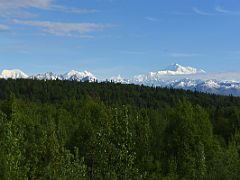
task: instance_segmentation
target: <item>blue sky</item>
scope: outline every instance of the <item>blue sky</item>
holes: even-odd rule
[[[240,0],[234,0],[113,0],[0,0],[0,69],[8,69],[19,68],[30,74],[52,71],[58,73],[63,73],[73,69],[81,71],[88,70],[98,77],[103,78],[114,76],[120,74],[125,77],[162,69],[173,63],[177,63],[204,69],[209,72],[239,71],[240,61]]]

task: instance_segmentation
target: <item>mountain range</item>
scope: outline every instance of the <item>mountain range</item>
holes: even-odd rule
[[[178,64],[173,64],[162,70],[155,72],[151,72],[144,74],[137,75],[130,79],[124,78],[120,76],[110,78],[109,81],[116,82],[114,83],[133,84],[160,87],[164,87],[197,91],[218,94],[225,95],[229,95],[240,96],[240,84],[239,73],[208,73],[204,70],[191,67],[185,67]],[[3,70],[0,76],[0,78],[9,79],[26,79],[49,80],[59,80],[82,81],[80,82],[86,81],[91,82],[100,81],[91,73],[87,71],[80,72],[75,70],[72,70],[64,74],[56,74],[52,72],[28,76],[27,74],[22,71],[18,69],[12,70]]]
[[[18,69],[14,69],[12,70],[3,70],[0,76],[0,78],[7,79],[27,79],[46,80],[61,80],[82,81],[86,81],[93,82],[97,80],[97,78],[91,73],[87,71],[80,72],[78,71],[72,70],[64,74],[61,74],[59,75],[52,72],[48,72],[46,73],[33,75],[29,76],[25,73],[22,71]]]

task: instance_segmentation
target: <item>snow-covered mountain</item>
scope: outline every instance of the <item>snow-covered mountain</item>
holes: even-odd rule
[[[201,69],[197,69],[192,67],[185,67],[178,64],[173,64],[169,66],[165,69],[161,71],[157,72],[158,74],[167,75],[186,75],[193,74],[206,73],[205,71]]]
[[[52,72],[46,72],[48,73],[39,74],[31,76],[30,77],[31,79],[44,80],[57,80],[57,79],[61,80],[60,76]]]
[[[192,67],[185,67],[178,64],[172,64],[165,69],[155,72],[151,72],[147,74],[143,74],[135,76],[134,76],[133,80],[138,83],[143,82],[143,83],[147,81],[156,81],[161,80],[167,76],[172,76],[193,75],[206,73],[205,71],[201,69],[197,69]]]
[[[44,74],[38,74],[30,76],[26,75],[25,73],[20,70],[16,69],[17,70],[3,70],[0,76],[0,78],[9,79],[24,79],[28,78],[28,79],[47,80],[67,80],[74,81],[72,80],[79,81],[86,81],[93,82],[97,80],[97,78],[91,73],[87,71],[80,72],[78,71],[73,70],[64,74],[59,74],[59,75],[52,72],[42,73]]]
[[[61,79],[65,80],[78,81],[86,81],[93,82],[97,80],[97,78],[91,73],[87,71],[79,72],[80,71],[71,70],[71,71],[65,74],[60,76],[61,78]]]
[[[189,90],[210,93],[225,95],[229,95],[231,94],[236,96],[240,96],[240,80],[236,81],[230,80],[225,80],[221,77],[224,77],[224,73],[208,74],[204,70],[191,67],[185,67],[178,64],[174,64],[169,66],[165,69],[157,72],[151,72],[147,74],[143,74],[134,76],[131,80],[122,82],[127,83],[159,87],[165,87],[179,89]],[[228,72],[226,78],[228,79],[232,77]],[[236,77],[237,73],[233,73],[234,77]],[[210,77],[214,77],[213,79]]]
[[[159,87],[164,87],[189,90],[196,91],[212,93],[226,95],[231,95],[240,96],[240,73],[206,73],[204,70],[191,67],[185,67],[178,64],[174,64],[162,70],[156,72],[152,72],[145,74],[137,75],[130,79],[124,78],[119,75],[115,77],[110,78],[110,81],[117,83],[130,84],[134,84]],[[31,79],[44,80],[57,80],[84,81],[95,82],[97,79],[93,74],[87,71],[80,72],[73,70],[61,75],[56,74],[51,72],[29,76],[20,70],[16,69],[14,70],[3,70],[0,76],[0,78],[9,79],[9,78],[14,79],[27,78]]]
[[[91,73],[87,71],[80,72],[78,71],[72,70],[64,74],[59,74],[59,75],[52,72],[46,72],[48,73],[34,75],[30,77],[31,79],[46,80],[61,80],[78,81],[86,81],[93,82],[97,80],[97,78]]]
[[[211,93],[225,95],[229,95],[231,94],[235,96],[240,96],[240,82],[228,81],[208,80],[196,80],[186,79],[182,79],[182,80],[162,82],[161,87],[166,87],[180,89],[195,91],[203,92],[207,93]]]
[[[0,78],[9,79],[23,79],[28,78],[28,75],[26,74],[22,71],[18,69],[14,69],[12,70],[3,70],[0,76]]]
[[[127,84],[131,81],[129,80],[124,78],[120,75],[119,75],[115,77],[111,77],[110,80],[111,81],[116,83],[120,83]]]

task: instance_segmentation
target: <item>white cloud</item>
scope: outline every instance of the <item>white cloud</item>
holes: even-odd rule
[[[12,16],[20,18],[21,17],[29,17],[34,16],[34,14],[27,12],[28,8],[34,8],[44,10],[54,11],[58,11],[68,13],[93,13],[98,12],[97,10],[93,9],[84,9],[72,7],[68,7],[60,5],[54,3],[53,0],[0,0],[0,16],[8,17],[12,17]]]
[[[232,15],[240,15],[240,11],[237,11],[227,10],[220,6],[217,6],[215,9],[216,11],[223,14]]]
[[[193,57],[198,56],[201,54],[193,53],[172,53],[168,54],[172,57],[177,58],[182,58]]]
[[[52,2],[52,0],[1,0],[0,3],[0,9],[11,9],[26,8],[31,7],[43,9],[49,8]]]
[[[84,14],[89,13],[94,13],[99,12],[98,10],[94,9],[87,9],[81,8],[67,7],[59,5],[50,5],[52,6],[48,9],[51,10],[56,11],[60,11],[68,13]]]
[[[199,15],[208,16],[215,15],[215,14],[203,11],[195,7],[192,8],[195,13]]]
[[[146,16],[148,17],[143,18],[148,21],[155,22],[159,21],[159,19],[154,17]]]
[[[51,34],[58,36],[71,36],[77,33],[80,34],[88,33],[90,32],[97,31],[108,28],[112,27],[113,26],[109,24],[93,23],[66,23],[60,22],[42,21],[30,21],[14,20],[14,23],[24,25],[32,26],[41,28],[43,32]],[[83,35],[84,37],[87,35]]]
[[[78,14],[95,13],[99,11],[95,9],[87,9],[75,7],[68,7],[60,4],[56,4],[58,0],[0,0],[0,16],[9,22],[12,22],[16,24],[22,25],[26,25],[40,28],[43,35],[50,34],[61,36],[71,36],[83,38],[93,38],[93,36],[83,33],[86,33],[101,30],[112,26],[108,24],[94,23],[67,23],[59,21],[59,22],[48,21],[44,21],[22,20],[22,18],[29,18],[38,17],[37,11],[32,11],[32,8],[45,11],[56,11],[66,13],[76,13]],[[6,30],[8,27],[2,25],[0,27],[0,31]],[[11,20],[15,18],[19,20]]]
[[[123,51],[120,53],[131,55],[142,55],[147,53],[143,51],[142,51]]]
[[[195,7],[192,8],[192,9],[196,14],[205,16],[218,15],[222,15],[220,14],[225,15],[240,15],[240,11],[236,11],[224,9],[224,8],[220,6],[216,6],[214,10],[215,10],[215,13],[207,12],[199,9]]]
[[[0,24],[0,31],[8,31],[9,29],[10,28],[6,25]]]

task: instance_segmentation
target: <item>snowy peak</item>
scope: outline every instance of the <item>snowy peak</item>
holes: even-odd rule
[[[87,81],[92,82],[96,81],[97,78],[91,73],[87,71],[80,72],[75,70],[72,70],[64,74],[61,74],[59,75],[52,72],[48,72],[43,74],[38,74],[30,77],[31,79],[46,80],[62,80],[79,81]]]
[[[186,75],[193,74],[206,73],[205,71],[201,69],[197,69],[192,67],[185,67],[178,64],[173,64],[167,67],[167,68],[163,70],[158,72],[159,74],[172,75]]]
[[[129,80],[128,79],[124,79],[121,75],[119,75],[115,77],[111,77],[110,80],[116,83],[121,83],[128,84],[129,82]]]
[[[197,91],[212,93],[218,94],[227,95],[231,94],[236,96],[240,96],[240,84],[239,73],[227,74],[226,75],[234,78],[224,79],[225,75],[223,74],[207,74],[204,70],[198,69],[191,67],[185,67],[178,64],[172,64],[165,69],[155,72],[149,72],[151,73],[137,75],[130,79],[126,79],[120,76],[110,78],[110,80],[116,83],[145,85],[148,86],[164,87]],[[57,74],[50,72],[29,76],[17,68],[12,70],[3,70],[1,74],[0,73],[0,78],[9,79],[19,79],[23,78],[42,80],[63,80],[85,82],[83,81],[94,82],[98,79],[93,75],[93,74],[87,71],[79,72],[81,71],[72,70],[64,74]],[[232,81],[237,78],[238,80]]]
[[[80,72],[78,71],[73,70],[69,72],[62,75],[59,75],[52,72],[48,72],[46,73],[29,76],[20,70],[19,69],[15,69],[13,70],[3,70],[0,76],[0,78],[9,79],[27,79],[25,78],[40,80],[69,80],[74,81],[72,80],[79,81],[85,82],[83,81],[95,82],[97,79],[93,74],[87,71]]]
[[[197,69],[192,67],[185,67],[178,64],[172,64],[165,69],[155,72],[151,72],[145,75],[144,74],[140,75],[134,76],[134,81],[138,82],[153,81],[158,81],[165,77],[170,76],[188,75],[192,75],[206,73],[205,71],[201,69]]]
[[[31,79],[44,80],[54,80],[61,79],[60,76],[52,72],[48,72],[43,74],[38,74],[30,77]]]
[[[1,78],[8,79],[23,79],[28,78],[28,75],[26,74],[22,71],[18,69],[14,69],[12,70],[3,70],[0,76]]]
[[[62,74],[62,79],[64,80],[68,80],[83,81],[87,81],[92,82],[96,81],[97,78],[91,73],[87,71],[80,72],[75,70],[71,70],[71,71],[63,75]]]

